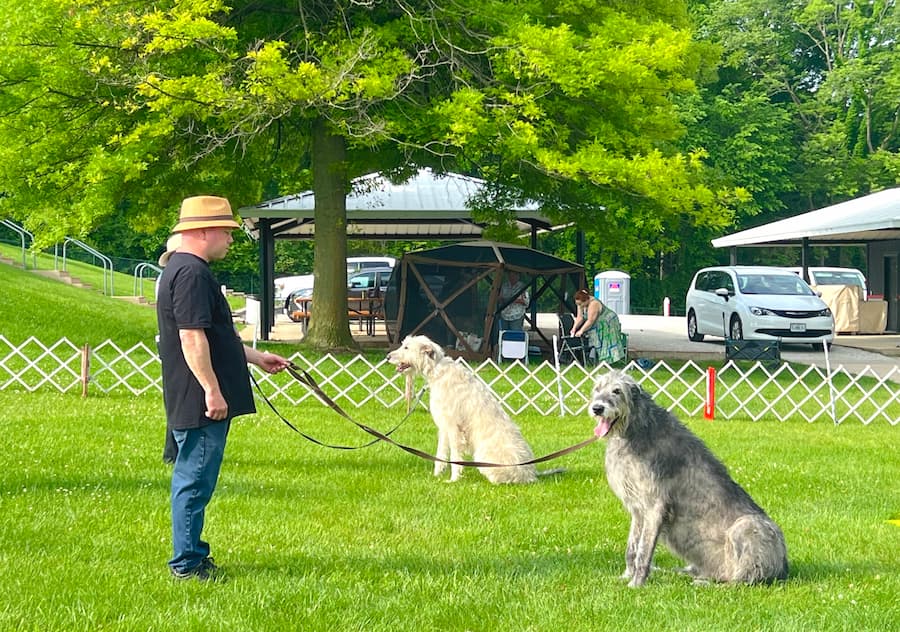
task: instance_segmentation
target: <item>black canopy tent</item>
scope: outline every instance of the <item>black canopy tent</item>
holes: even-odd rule
[[[551,343],[535,324],[537,310],[558,313],[574,311],[573,293],[578,289],[586,287],[585,272],[582,266],[524,246],[486,241],[473,241],[405,254],[395,268],[385,294],[385,324],[391,342],[398,342],[407,335],[423,334],[442,345],[469,357],[484,358],[492,354],[495,345],[499,312],[513,299],[501,300],[500,291],[504,276],[509,271],[517,271],[530,290],[530,312],[525,319],[548,347]]]

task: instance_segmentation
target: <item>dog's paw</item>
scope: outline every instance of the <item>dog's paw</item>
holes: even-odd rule
[[[440,476],[445,471],[446,467],[443,465],[438,465],[440,466],[435,466],[433,473],[434,476]]]

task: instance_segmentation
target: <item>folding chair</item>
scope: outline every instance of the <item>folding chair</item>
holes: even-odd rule
[[[574,324],[574,317],[570,314],[559,314],[559,332],[560,344],[558,356],[558,362],[561,364],[568,364],[574,361],[578,361],[584,366],[588,364],[589,346],[583,337],[569,335]]]
[[[498,363],[505,359],[514,359],[523,360],[527,365],[528,361],[528,336],[526,332],[521,330],[500,330],[498,338]]]

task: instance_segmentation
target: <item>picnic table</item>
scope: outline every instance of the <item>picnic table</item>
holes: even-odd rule
[[[352,294],[347,296],[347,306],[348,318],[356,320],[360,331],[365,327],[367,335],[374,336],[376,319],[382,316],[383,300],[380,296],[373,295],[363,292],[358,294]],[[312,297],[299,297],[294,299],[291,308],[291,316],[294,321],[300,322],[304,335],[308,330],[309,320],[312,309]]]

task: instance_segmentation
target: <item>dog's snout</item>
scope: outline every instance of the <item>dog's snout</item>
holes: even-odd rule
[[[605,406],[601,403],[596,403],[591,406],[591,410],[594,415],[601,416],[605,409]]]

